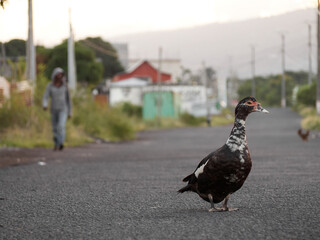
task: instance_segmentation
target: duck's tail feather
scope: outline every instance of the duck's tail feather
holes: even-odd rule
[[[182,193],[186,191],[192,191],[192,185],[189,185],[188,183],[188,185],[184,187],[177,191],[180,193]]]
[[[193,173],[189,175],[182,180],[183,182],[187,182],[192,178],[193,174]]]

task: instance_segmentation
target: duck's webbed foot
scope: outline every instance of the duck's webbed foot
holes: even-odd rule
[[[222,208],[218,208],[218,211],[236,211],[240,209],[237,208],[228,208],[227,205],[229,198],[231,194],[229,194],[224,200]]]
[[[237,208],[233,208],[223,207],[221,208],[217,208],[217,210],[222,212],[225,211],[236,211],[240,210]]]
[[[213,200],[213,196],[210,194],[208,194],[208,197],[210,201],[211,205],[211,208],[207,211],[212,212],[216,212],[221,211],[219,209],[214,206]]]
[[[218,208],[212,207],[214,208],[211,208],[207,211],[212,212],[220,212],[220,209]]]

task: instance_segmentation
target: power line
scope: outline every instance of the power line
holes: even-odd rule
[[[252,70],[251,68],[252,74],[252,96],[254,97],[256,96],[255,77],[255,47],[253,44],[251,47],[251,64]]]
[[[86,39],[82,41],[84,42],[83,43],[89,47],[90,47],[100,52],[109,56],[117,57],[119,56],[115,53],[111,51],[101,47],[92,42],[87,39]]]
[[[311,51],[312,53],[311,37],[311,24],[308,24],[308,66],[309,70],[308,77],[308,84],[310,85],[312,81],[312,58]]]
[[[317,2],[317,12],[318,10],[317,19],[317,68],[318,66],[317,73],[317,79],[316,96],[316,109],[318,114],[320,115],[320,13],[319,15],[320,7],[319,0]]]
[[[162,47],[159,47],[158,52],[158,70],[157,83],[158,97],[157,101],[158,119],[158,125],[159,127],[161,123],[161,119],[162,101],[162,85],[161,81],[162,81],[161,77],[162,59]]]

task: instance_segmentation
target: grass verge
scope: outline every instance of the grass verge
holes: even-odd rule
[[[303,105],[298,105],[293,109],[296,111],[302,116],[301,125],[300,123],[302,129],[309,130],[315,130],[320,131],[320,116],[318,115],[317,115],[315,107],[307,107]]]
[[[141,107],[135,106],[128,103],[120,104],[116,107],[108,108],[105,106],[101,106],[94,101],[89,91],[81,88],[73,98],[73,117],[67,121],[65,146],[73,146],[80,145],[91,142],[98,138],[110,141],[121,141],[135,139],[137,131],[159,128],[174,128],[192,126],[207,126],[206,118],[202,117],[195,117],[187,113],[181,114],[179,119],[170,118],[162,119],[160,123],[156,120],[150,121],[143,121]],[[41,100],[44,89],[48,81],[43,77],[40,76],[34,96],[34,104],[30,106],[26,106],[22,97],[17,93],[13,93],[11,97],[0,110],[0,146],[12,146],[29,148],[38,147],[44,147],[48,148],[53,147],[53,138],[51,128],[50,111],[43,111],[41,104]],[[233,118],[229,110],[225,110],[219,115],[212,116],[211,122],[211,126],[229,124],[233,122]]]

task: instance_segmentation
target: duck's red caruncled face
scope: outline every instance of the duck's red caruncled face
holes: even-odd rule
[[[250,107],[254,107],[252,109],[253,112],[260,112],[269,113],[269,112],[260,106],[262,105],[258,102],[249,100],[250,101],[245,102],[244,104]]]
[[[253,107],[253,110],[256,110],[258,105],[259,107],[260,105],[260,103],[255,101],[250,101],[252,100],[245,102],[244,104],[250,107]]]

